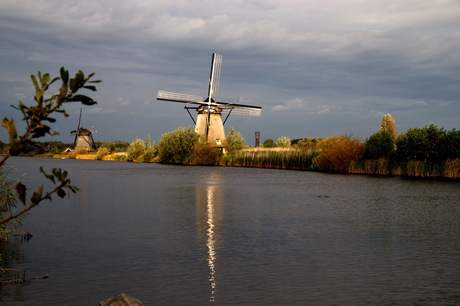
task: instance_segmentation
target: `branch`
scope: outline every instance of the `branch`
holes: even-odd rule
[[[70,180],[68,179],[66,180],[61,182],[61,184],[57,186],[52,190],[48,192],[43,196],[42,196],[35,198],[36,192],[32,198],[30,204],[25,208],[17,213],[8,217],[4,218],[0,220],[0,225],[5,224],[23,215],[32,209],[33,207],[38,206],[38,204],[47,199],[48,200],[52,200],[51,194],[52,195],[55,193],[59,193],[64,188],[68,188],[73,191],[74,186],[70,185]]]

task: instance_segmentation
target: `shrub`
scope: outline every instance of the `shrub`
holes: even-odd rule
[[[271,148],[276,146],[275,142],[271,139],[266,139],[263,143],[263,147],[267,148]]]
[[[183,164],[187,164],[190,162],[192,150],[193,147],[198,140],[198,135],[193,131],[191,127],[187,128],[179,127],[174,131],[163,134],[160,140],[159,147],[159,161],[165,163]]]
[[[195,144],[192,149],[193,158],[192,163],[196,165],[216,165],[221,155],[220,149],[209,143],[204,139],[199,139]]]
[[[110,151],[105,147],[101,147],[103,148],[99,148],[96,155],[96,159],[98,160],[102,160],[104,156],[106,156],[110,154]]]
[[[158,146],[153,145],[149,145],[145,150],[145,152],[143,156],[143,161],[146,162],[152,162],[158,155]]]
[[[70,159],[76,159],[76,156],[82,154],[88,154],[88,150],[84,148],[79,148],[81,149],[72,150],[72,151],[68,153],[67,158]]]
[[[279,138],[278,138],[276,143],[276,147],[280,147],[287,148],[291,146],[291,142],[290,138],[286,137],[287,136],[283,136]]]
[[[359,139],[341,135],[339,136],[334,136],[325,138],[320,141],[318,145],[318,155],[315,159],[316,167],[320,170],[327,170],[339,172],[345,172],[350,162],[357,160],[361,157],[365,150],[364,146]]]
[[[229,132],[227,136],[226,143],[228,152],[232,152],[240,150],[246,147],[245,139],[242,137],[240,132],[235,132],[234,128],[232,127]]]
[[[318,141],[316,139],[310,138],[306,138],[296,141],[296,142],[294,146],[296,148],[303,151],[315,151],[317,146]]]
[[[143,154],[144,154],[145,150],[145,142],[139,138],[137,138],[128,146],[127,151],[127,158],[129,161],[133,161],[135,160]]]

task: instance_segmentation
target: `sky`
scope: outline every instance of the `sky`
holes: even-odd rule
[[[225,125],[227,133],[232,126],[243,135],[248,145],[254,145],[254,132],[261,132],[261,141],[286,136],[293,139],[308,137],[317,138],[338,135],[348,135],[365,139],[378,131],[384,114],[391,113],[400,132],[432,124],[447,129],[460,128],[460,2],[456,0],[182,0],[169,1],[149,0],[72,0],[1,0],[0,5],[0,116],[15,118],[21,133],[21,113],[11,107],[21,101],[30,106],[33,102],[34,90],[29,76],[38,72],[59,76],[59,69],[63,66],[74,75],[79,69],[87,73],[96,72],[95,78],[104,81],[97,85],[98,92],[85,92],[99,103],[94,106],[83,106],[81,126],[92,130],[95,141],[132,141],[136,138],[146,139],[149,135],[157,144],[163,133],[194,125],[183,104],[155,100],[158,89],[206,97],[212,53],[219,53],[223,55],[218,101],[262,106],[261,117],[231,115]],[[69,132],[77,127],[81,104],[73,103],[65,107],[70,117],[57,116],[53,127],[60,135],[41,140],[74,141]],[[7,131],[3,127],[0,132],[0,140],[7,142]]]

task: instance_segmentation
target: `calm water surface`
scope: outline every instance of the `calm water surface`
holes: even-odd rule
[[[124,291],[149,305],[460,305],[460,182],[327,174],[298,171],[220,167],[190,167],[114,162],[28,158],[11,158],[8,163],[17,169],[17,175],[28,172],[28,184],[38,186],[38,169],[41,164],[47,169],[61,167],[69,171],[73,183],[81,190],[65,199],[56,198],[34,209],[22,228],[35,235],[29,242],[12,246],[2,255],[8,266],[25,268],[27,277],[47,275],[48,279],[32,280],[28,286],[0,288],[0,303],[11,305],[96,305],[100,301]]]

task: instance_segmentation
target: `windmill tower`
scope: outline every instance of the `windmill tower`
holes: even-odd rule
[[[195,132],[199,135],[205,137],[209,143],[213,144],[220,148],[224,148],[226,138],[224,125],[231,113],[236,114],[252,116],[260,116],[262,107],[258,106],[221,102],[215,100],[218,90],[222,60],[222,55],[213,52],[209,81],[208,94],[206,100],[199,96],[170,92],[159,90],[157,94],[157,100],[186,103],[195,105],[197,106],[190,106],[186,105],[185,108],[195,124]],[[189,110],[194,109],[198,112],[196,122]],[[222,120],[222,113],[227,113],[225,120]]]
[[[96,147],[92,136],[92,131],[82,127],[80,127],[82,111],[82,109],[80,109],[80,114],[77,129],[73,131],[71,131],[71,134],[75,134],[74,145],[74,150],[83,148],[88,150],[88,152],[92,152],[96,151]]]

